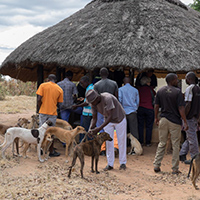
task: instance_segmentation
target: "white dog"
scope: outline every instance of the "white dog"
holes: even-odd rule
[[[142,155],[143,151],[143,149],[139,141],[130,133],[129,132],[127,136],[131,141],[131,149],[129,153],[128,152],[129,156],[134,149],[135,154],[138,155]]]
[[[30,144],[37,144],[37,146],[38,158],[40,162],[44,162],[44,159],[41,159],[41,145],[43,141],[45,134],[46,129],[50,127],[48,126],[52,126],[52,122],[48,120],[39,128],[37,129],[31,129],[33,130],[18,127],[8,128],[5,134],[5,138],[4,141],[2,145],[0,145],[0,149],[2,147],[1,152],[2,150],[2,156],[5,160],[5,150],[14,142],[15,138],[19,138],[26,142]],[[12,150],[14,154],[14,147]]]

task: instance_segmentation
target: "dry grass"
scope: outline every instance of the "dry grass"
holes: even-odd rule
[[[36,97],[27,96],[23,95],[19,96],[6,96],[5,100],[1,101],[0,102],[0,109],[1,107],[0,113],[10,114],[13,113],[23,113],[28,110],[35,111],[36,109]]]

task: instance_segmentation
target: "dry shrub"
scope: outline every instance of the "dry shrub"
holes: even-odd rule
[[[5,99],[5,96],[8,95],[14,96],[17,95],[17,96],[22,95],[31,96],[35,96],[36,94],[37,85],[36,82],[23,82],[19,80],[14,79],[10,79],[12,80],[6,81],[5,80],[0,82],[0,100]]]

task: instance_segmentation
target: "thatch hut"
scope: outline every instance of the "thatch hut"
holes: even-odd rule
[[[114,69],[122,68],[126,70],[138,71],[153,67],[158,77],[162,77],[167,71],[176,72],[180,74],[190,70],[198,71],[200,64],[200,14],[188,7],[178,0],[94,0],[79,11],[55,25],[32,37],[22,44],[7,57],[0,68],[0,73],[25,81],[37,81],[41,82],[49,73],[57,73],[57,77],[61,77],[62,71],[66,69],[72,69],[75,73],[83,75],[86,72],[90,72],[96,68],[107,67]]]

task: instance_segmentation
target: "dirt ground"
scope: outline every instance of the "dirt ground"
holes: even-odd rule
[[[183,174],[177,175],[171,175],[171,154],[165,155],[161,168],[162,172],[156,174],[153,170],[153,162],[157,145],[156,143],[149,147],[144,147],[144,152],[142,156],[127,155],[127,169],[124,171],[119,170],[119,159],[115,158],[114,170],[104,173],[103,168],[107,165],[106,157],[100,156],[98,168],[101,174],[90,173],[90,167],[91,161],[89,157],[85,157],[84,175],[86,179],[81,179],[80,174],[80,163],[78,159],[74,168],[70,180],[67,176],[69,167],[71,162],[65,164],[64,148],[60,142],[56,141],[55,145],[57,151],[61,153],[61,157],[51,158],[43,163],[39,163],[34,147],[27,154],[29,158],[17,157],[13,158],[11,152],[11,146],[6,152],[7,159],[3,160],[0,155],[0,199],[51,199],[84,199],[90,199],[137,200],[195,200],[200,199],[200,190],[195,190],[187,176],[189,166],[180,162],[180,170]],[[22,97],[19,102],[24,101],[22,104],[18,103],[13,105],[18,99],[14,98],[4,101],[0,101],[0,123],[8,125],[14,125],[21,116],[30,119],[31,115],[35,113],[35,107],[27,106],[27,103],[33,102],[35,105],[35,98]],[[14,107],[8,111],[5,110],[5,105],[9,108]],[[0,143],[2,143],[4,138],[0,135]],[[199,178],[196,184],[200,186]],[[20,104],[20,109],[15,108]],[[8,104],[9,100],[11,105]]]

